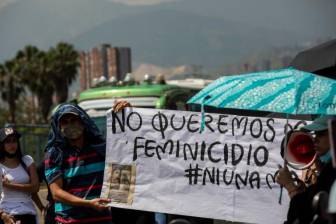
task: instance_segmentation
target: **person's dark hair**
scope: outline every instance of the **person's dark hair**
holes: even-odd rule
[[[17,157],[19,159],[20,163],[26,171],[28,173],[27,167],[25,163],[24,163],[22,159],[23,155],[21,149],[20,142],[18,136],[14,135],[13,135],[15,138],[17,142],[16,158]],[[4,141],[3,141],[1,142],[0,143],[0,160],[2,160],[5,158],[4,149],[5,151],[4,146]]]

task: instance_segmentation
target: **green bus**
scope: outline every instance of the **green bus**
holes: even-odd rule
[[[119,86],[106,85],[89,89],[80,93],[78,100],[78,105],[85,110],[88,114],[96,123],[102,132],[105,133],[106,121],[105,115],[107,110],[110,109],[116,100],[127,100],[133,107],[178,110],[187,110],[187,100],[199,90],[196,89],[166,84],[152,84],[148,81],[147,83]]]

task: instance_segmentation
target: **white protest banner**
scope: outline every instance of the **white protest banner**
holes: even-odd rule
[[[117,114],[109,112],[107,116],[107,153],[102,197],[112,198],[111,206],[142,210],[243,222],[252,223],[283,223],[287,214],[289,199],[285,190],[279,205],[280,186],[275,183],[274,177],[279,165],[283,165],[283,160],[280,154],[280,145],[284,135],[286,123],[286,119],[248,117],[232,115],[216,114],[205,114],[205,130],[200,134],[201,113],[193,112],[130,108]],[[304,125],[303,121],[289,120],[291,127]]]

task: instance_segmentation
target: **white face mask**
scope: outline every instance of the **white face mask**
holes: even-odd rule
[[[77,139],[83,134],[84,130],[84,126],[81,124],[67,124],[67,125],[62,128],[61,127],[61,132],[64,137],[72,140]]]

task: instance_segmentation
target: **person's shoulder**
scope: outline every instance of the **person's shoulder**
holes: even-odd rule
[[[56,160],[61,161],[63,157],[63,150],[58,147],[56,147],[52,146],[52,147],[47,148],[45,151],[44,159],[51,160],[49,159],[53,160]]]
[[[63,151],[60,147],[54,146],[50,147],[48,147],[45,151],[46,154],[62,154],[63,152]]]
[[[22,161],[27,165],[25,166],[30,166],[34,161],[35,160],[31,157],[33,156],[28,155],[24,155],[22,158]]]
[[[33,157],[31,155],[27,154],[23,155],[22,159],[29,159],[33,160]]]

